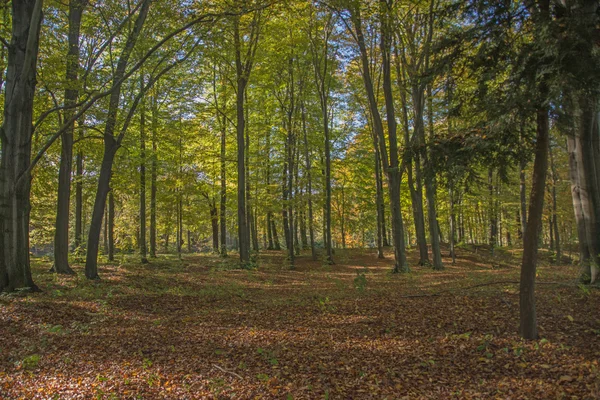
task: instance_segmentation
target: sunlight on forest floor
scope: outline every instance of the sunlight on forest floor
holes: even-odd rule
[[[85,281],[81,265],[75,265],[78,277],[58,277],[47,272],[51,263],[37,258],[33,273],[44,293],[0,297],[0,398],[274,398],[278,399],[447,398],[600,398],[600,349],[600,291],[576,286],[577,266],[551,266],[542,260],[537,280],[569,285],[537,285],[540,340],[527,342],[518,337],[518,284],[518,260],[506,251],[490,262],[488,252],[460,249],[455,267],[445,258],[446,271],[437,272],[416,265],[416,252],[410,252],[411,274],[390,275],[392,254],[379,261],[374,250],[337,250],[334,265],[325,265],[305,254],[298,258],[296,270],[286,270],[281,252],[262,252],[257,270],[235,270],[235,256],[224,260],[212,255],[186,255],[182,261],[164,256],[146,265],[136,264],[134,257],[126,257],[119,263],[100,267],[101,282]],[[509,283],[462,289],[467,287],[497,281]]]

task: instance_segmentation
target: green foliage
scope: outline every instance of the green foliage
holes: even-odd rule
[[[41,356],[38,354],[32,354],[28,356],[27,356],[21,360],[20,365],[23,369],[28,370],[32,370],[37,368],[39,363],[41,360]]]
[[[366,289],[367,283],[367,279],[365,273],[358,273],[358,271],[354,281],[353,280],[355,289],[356,289],[361,293],[365,291]]]

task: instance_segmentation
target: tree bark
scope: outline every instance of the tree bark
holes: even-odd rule
[[[68,257],[69,249],[69,228],[70,212],[71,176],[73,153],[73,137],[75,124],[73,120],[61,136],[61,157],[59,169],[56,227],[54,242],[54,262],[53,269],[56,273],[73,275],[74,272],[69,265]],[[80,50],[79,46],[80,26],[83,13],[87,0],[74,0],[69,3],[69,25],[68,38],[69,46],[66,63],[66,85],[64,104],[66,108],[63,120],[68,121],[72,119],[79,92],[78,87],[78,74]]]
[[[383,125],[374,92],[369,66],[368,55],[362,30],[362,23],[359,7],[351,10],[360,52],[363,81],[369,103],[369,108],[373,123],[373,127],[378,139],[381,157],[388,180],[388,185],[392,222],[392,235],[394,243],[395,259],[394,272],[408,272],[409,270],[406,259],[402,218],[400,206],[400,172],[398,162],[398,153],[396,131],[396,123],[394,115],[393,95],[391,89],[390,58],[390,27],[387,18],[387,10],[382,17],[381,42],[381,49],[384,56],[383,60],[384,72],[384,89],[388,128],[388,138],[390,147],[389,154],[389,161],[385,140]],[[387,5],[382,1],[382,8],[387,9]]]
[[[245,155],[246,149],[245,136],[245,124],[244,105],[246,89],[252,66],[259,35],[260,13],[256,11],[251,26],[251,31],[249,35],[249,43],[245,60],[242,61],[240,32],[239,28],[240,16],[236,15],[233,20],[236,75],[237,81],[236,106],[237,124],[236,128],[237,132],[237,159],[238,185],[237,189],[238,211],[238,233],[240,264],[247,265],[250,260],[249,256],[250,252],[250,232],[247,219],[246,188],[246,170]]]
[[[218,211],[216,205],[216,201],[215,203],[214,199],[210,205],[210,212],[212,232],[213,250],[217,255],[219,252],[219,224]]]
[[[415,112],[415,132],[418,136],[419,146],[421,149],[421,157],[423,160],[423,167],[427,208],[433,267],[434,270],[444,270],[441,257],[440,242],[440,232],[438,227],[437,214],[435,206],[435,187],[434,176],[435,172],[429,162],[429,158],[426,146],[424,119],[424,88],[420,85],[413,85],[413,100]]]
[[[548,109],[546,105],[540,105],[536,113],[537,121],[537,126],[534,167],[526,232],[524,238],[524,247],[520,280],[520,333],[524,339],[536,339],[538,335],[535,301],[535,280],[537,261],[539,230],[542,222],[543,206],[545,191],[545,182],[548,163],[549,129]],[[539,88],[541,97],[545,99],[548,93],[545,82],[541,82]]]
[[[581,95],[579,101],[580,113],[578,127],[576,131],[568,135],[568,145],[571,183],[573,202],[580,248],[581,281],[586,283],[595,282],[600,272],[600,186],[600,135],[596,119],[597,111],[596,99]]]
[[[156,244],[157,230],[157,223],[156,219],[157,205],[157,187],[158,165],[157,143],[158,127],[158,106],[157,91],[154,91],[151,99],[152,105],[152,120],[151,127],[152,131],[151,135],[152,147],[151,174],[151,188],[150,211],[150,258],[156,258],[157,242]]]
[[[123,50],[117,63],[117,67],[113,76],[113,91],[111,92],[104,133],[104,153],[92,216],[88,238],[88,245],[86,259],[85,274],[88,279],[99,279],[97,268],[97,259],[103,212],[109,190],[114,157],[120,145],[118,139],[114,136],[119,108],[122,83],[122,78],[124,77],[131,53],[140,34],[151,4],[151,0],[143,0],[144,2],[141,7],[133,29],[128,36]]]
[[[146,153],[146,113],[145,100],[142,100],[140,112],[140,189],[139,208],[140,230],[140,234],[139,247],[141,263],[148,263],[147,255],[146,232]],[[144,85],[144,76],[142,71],[140,78],[140,90],[143,91]]]
[[[78,149],[76,157],[76,171],[75,194],[75,248],[78,253],[83,245],[83,153],[81,149]],[[83,117],[79,123],[79,139],[82,139],[84,135],[83,128]]]
[[[226,132],[227,128],[225,115],[223,116],[221,125],[220,148],[220,210],[219,214],[220,222],[220,238],[221,240],[220,257],[227,257],[227,237],[226,214],[226,199],[227,195],[226,186]]]
[[[561,247],[560,235],[559,230],[557,204],[557,191],[558,177],[555,165],[553,156],[552,147],[549,147],[550,167],[552,182],[552,212],[551,225],[550,229],[554,234],[554,245],[556,257],[556,264],[560,265],[562,256]]]
[[[3,124],[0,132],[1,152],[0,167],[0,291],[11,291],[21,288],[28,288],[33,291],[39,290],[33,281],[30,268],[29,249],[29,234],[31,175],[28,170],[30,164],[34,97],[36,85],[36,71],[40,28],[42,17],[42,1],[23,0],[12,2],[12,37],[8,54]]]

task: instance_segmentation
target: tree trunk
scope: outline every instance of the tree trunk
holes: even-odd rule
[[[1,146],[0,175],[0,291],[10,291],[20,288],[38,289],[33,282],[30,268],[29,251],[29,233],[31,176],[27,171],[30,165],[33,106],[36,82],[36,73],[40,26],[42,17],[42,1],[24,0],[12,2],[12,38],[8,56],[8,63],[6,78],[3,127],[0,131]]]
[[[210,215],[211,219],[212,233],[213,250],[217,255],[219,252],[219,224],[218,211],[216,206],[216,202],[214,200],[210,205]]]
[[[557,204],[557,191],[558,177],[554,161],[552,146],[550,146],[549,149],[550,164],[550,168],[552,183],[551,193],[552,199],[552,211],[550,228],[550,232],[553,233],[553,242],[555,254],[555,264],[560,265],[562,256],[560,236],[559,230]]]
[[[369,108],[373,123],[373,127],[378,139],[383,166],[387,176],[392,220],[392,235],[394,244],[395,258],[394,272],[408,272],[409,270],[406,260],[402,216],[400,206],[400,174],[398,162],[398,153],[393,98],[391,87],[390,58],[390,27],[386,15],[382,17],[381,49],[384,56],[383,61],[384,90],[388,128],[389,152],[389,162],[385,139],[383,125],[375,96],[370,70],[370,66],[362,28],[360,9],[355,8],[352,17],[354,23],[360,51],[363,81],[369,102]],[[388,7],[385,3],[381,7]]]
[[[412,148],[409,136],[408,117],[406,94],[402,89],[401,93],[403,122],[404,130],[404,139],[409,152],[406,163],[408,184],[410,192],[417,245],[419,249],[419,265],[424,266],[430,264],[427,244],[425,230],[422,193],[420,157],[418,153]],[[415,159],[416,175],[416,183],[413,177],[413,158]],[[397,72],[401,73],[400,68],[397,66]],[[416,134],[416,130],[413,134]]]
[[[546,173],[548,164],[549,130],[548,108],[544,105],[539,107],[537,111],[537,128],[535,154],[527,227],[524,238],[524,248],[521,271],[520,284],[520,333],[524,339],[534,339],[538,337],[535,301],[535,281],[537,261],[539,227],[541,226],[542,220]],[[548,92],[546,85],[543,81],[540,85],[540,93],[544,99]]]
[[[226,198],[227,194],[226,189],[226,125],[227,120],[224,115],[221,127],[220,148],[220,210],[219,214],[220,220],[220,237],[221,241],[220,256],[223,257],[227,257],[227,238],[226,215]]]
[[[527,223],[527,211],[526,188],[526,174],[525,176],[526,161],[523,159],[520,163],[520,221],[521,229],[520,227],[522,237],[526,236],[525,235]]]
[[[385,218],[383,214],[384,206],[383,192],[381,172],[381,163],[380,156],[377,144],[377,139],[373,131],[372,133],[374,144],[375,177],[376,183],[376,197],[377,219],[377,240],[378,258],[381,259],[385,258],[383,250],[385,230]]]
[[[83,245],[83,153],[81,149],[78,149],[76,157],[76,172],[75,195],[75,248],[78,253]],[[83,128],[83,117],[79,123],[79,139],[82,139],[84,135]]]
[[[114,136],[121,97],[122,79],[125,74],[129,59],[144,24],[151,2],[150,0],[144,0],[133,28],[130,33],[117,63],[117,67],[113,76],[113,90],[110,97],[104,132],[104,152],[93,211],[88,240],[85,271],[87,279],[99,279],[97,268],[97,260],[103,212],[110,186],[114,157],[120,145],[118,139]]]
[[[140,236],[139,247],[141,263],[148,263],[147,255],[146,234],[146,143],[145,118],[146,120],[145,111],[145,101],[142,99],[142,106],[140,112],[140,195],[139,202]],[[143,91],[144,83],[144,76],[142,72],[140,79],[140,90]]]
[[[245,266],[249,263],[250,243],[250,234],[247,217],[246,201],[247,197],[246,190],[246,165],[245,154],[246,150],[245,135],[245,113],[244,115],[246,89],[252,64],[252,59],[253,55],[252,48],[256,43],[257,37],[252,34],[250,36],[249,52],[244,63],[242,62],[240,36],[239,28],[240,16],[234,16],[234,25],[235,59],[237,83],[236,104],[237,126],[236,124],[237,136],[237,161],[238,183],[237,187],[238,213],[238,235],[240,263]]]
[[[71,176],[73,153],[73,137],[75,122],[73,121],[61,136],[61,157],[59,169],[56,227],[54,242],[54,260],[53,271],[62,274],[75,274],[69,265],[68,257],[69,249],[69,233],[71,181]],[[69,29],[68,36],[69,48],[66,61],[66,86],[64,103],[65,107],[64,120],[67,121],[71,120],[74,114],[74,107],[77,101],[79,91],[78,91],[79,41],[81,20],[87,0],[74,0],[69,3]]]
[[[596,99],[581,95],[579,101],[580,114],[578,127],[577,131],[568,136],[568,141],[572,194],[581,254],[581,282],[595,282],[600,272],[600,161],[600,134],[598,128]]]
[[[273,250],[274,248],[273,240],[272,227],[271,218],[272,220],[272,214],[269,210],[267,213],[266,221],[267,229],[267,241],[268,239],[267,246],[267,250]]]
[[[434,173],[433,168],[429,164],[429,159],[426,148],[424,117],[424,88],[420,85],[413,85],[412,92],[415,114],[415,135],[417,135],[418,143],[421,150],[419,157],[423,159],[423,168],[429,227],[430,238],[431,244],[434,270],[444,270],[441,257],[439,232],[437,220],[437,213],[435,207],[435,196]]]
[[[497,211],[495,205],[495,190],[493,180],[493,169],[490,167],[488,170],[488,177],[489,209],[489,243],[492,255],[494,255],[494,250],[497,245],[498,231],[498,224]]]
[[[105,140],[104,153],[99,176],[97,191],[94,204],[88,237],[85,274],[88,279],[99,279],[97,268],[97,259],[99,243],[99,239],[102,225],[102,220],[106,204],[107,195],[110,193],[108,205],[108,219],[107,223],[108,231],[108,257],[109,261],[114,261],[113,234],[114,206],[114,197],[110,188],[110,182],[113,159],[118,147],[115,140],[112,138],[112,144],[110,140]]]
[[[271,230],[272,230],[274,245],[274,249],[279,251],[280,249],[281,251],[281,247],[279,239],[275,221],[272,217],[271,219],[271,222],[272,226]]]
[[[450,249],[450,253],[452,260],[452,265],[456,264],[455,239],[455,233],[456,219],[454,203],[455,203],[454,199],[454,195],[453,186],[450,182],[449,189],[449,198],[450,216],[449,220],[450,228],[449,237]]]
[[[151,188],[150,211],[150,257],[156,258],[157,242],[156,244],[157,228],[156,214],[157,210],[157,186],[158,164],[157,146],[158,124],[158,106],[157,91],[153,91],[152,102],[152,122],[151,126],[152,132],[151,136],[152,146],[151,177]]]

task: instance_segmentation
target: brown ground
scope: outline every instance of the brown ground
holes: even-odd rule
[[[101,268],[101,282],[88,282],[81,278],[58,278],[46,272],[50,264],[36,260],[35,278],[45,292],[29,296],[0,296],[0,398],[48,399],[131,398],[156,399],[204,398],[343,399],[485,398],[600,399],[600,290],[576,287],[576,266],[540,266],[538,281],[566,284],[537,286],[540,340],[526,342],[518,337],[518,286],[511,283],[460,289],[487,282],[518,280],[517,260],[508,252],[502,252],[493,263],[486,259],[486,251],[459,250],[459,262],[440,273],[418,266],[408,275],[390,275],[390,260],[377,260],[373,251],[359,250],[337,251],[336,265],[328,266],[300,256],[296,271],[284,270],[282,254],[271,252],[261,254],[259,270],[232,270],[233,260],[224,261],[212,256],[187,256],[183,262],[162,258],[147,266],[126,262]],[[441,296],[405,297],[443,292]]]

